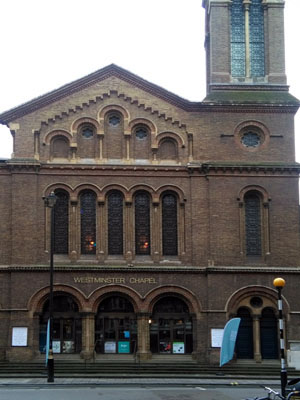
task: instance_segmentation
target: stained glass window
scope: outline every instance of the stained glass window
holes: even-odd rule
[[[250,46],[251,68],[251,77],[260,77],[265,75],[264,66],[264,13],[261,0],[252,0],[250,7]]]
[[[123,196],[121,192],[117,191],[114,191],[109,194],[108,199],[108,253],[111,255],[119,255],[123,254]]]
[[[136,255],[150,255],[150,200],[149,195],[145,192],[138,192],[135,197],[135,233]]]
[[[96,254],[96,194],[90,190],[86,190],[81,193],[80,198],[81,227],[81,254]]]
[[[54,254],[68,254],[68,241],[69,219],[69,197],[68,193],[62,190],[54,191],[57,198],[56,203],[54,209]]]
[[[261,138],[259,134],[258,133],[249,131],[244,133],[241,138],[241,143],[246,147],[254,148],[259,146],[261,143]]]
[[[233,0],[231,7],[231,73],[233,77],[240,77],[245,76],[245,18],[244,11],[243,0]]]
[[[175,195],[171,193],[163,195],[162,202],[162,228],[163,250],[163,255],[178,255],[177,244],[177,199]]]
[[[259,195],[255,192],[248,192],[245,197],[245,216],[246,238],[246,254],[249,256],[260,256],[262,251],[261,240],[261,203]]]

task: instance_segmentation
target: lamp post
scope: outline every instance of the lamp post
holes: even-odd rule
[[[57,198],[53,190],[49,195],[43,198],[44,200],[45,207],[49,207],[51,212],[50,241],[50,282],[49,305],[49,349],[47,367],[48,373],[48,377],[47,382],[54,382],[54,369],[53,348],[52,344],[53,338],[53,265],[54,243],[54,210]]]
[[[282,301],[281,292],[283,288],[285,285],[285,280],[282,278],[278,278],[274,279],[273,284],[276,288],[278,292],[278,303],[279,319],[280,341],[280,345],[281,367],[281,393],[283,397],[285,397],[285,393],[287,382],[287,372],[285,362],[285,354],[284,333],[282,307]]]

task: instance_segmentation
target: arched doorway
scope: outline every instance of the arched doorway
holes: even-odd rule
[[[239,328],[236,344],[236,353],[238,359],[253,359],[254,355],[253,346],[253,322],[251,314],[249,310],[245,307],[238,308],[237,317],[241,318],[241,322]]]
[[[95,349],[96,353],[113,354],[126,354],[135,353],[137,350],[137,322],[136,317],[132,303],[127,298],[117,295],[104,299],[99,305],[95,319]]]
[[[192,321],[187,304],[182,300],[174,296],[167,296],[157,301],[157,302],[154,306],[150,322],[150,349],[152,353],[171,354],[183,354],[192,353],[193,349],[193,332]]]
[[[277,321],[276,316],[273,309],[269,307],[262,309],[260,324],[261,350],[261,355],[263,359],[278,359],[278,334]]]
[[[71,295],[69,295],[62,293],[54,293],[53,302],[53,353],[78,353],[81,351],[82,341],[82,327],[81,318],[79,314],[79,309],[78,305]],[[45,301],[40,319],[40,334],[39,347],[41,352],[45,352],[47,331],[47,325],[49,318],[49,299]]]

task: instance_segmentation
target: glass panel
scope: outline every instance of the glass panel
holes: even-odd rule
[[[136,253],[138,255],[150,255],[150,202],[149,195],[144,192],[140,192],[135,197],[135,231]]]
[[[177,199],[175,195],[171,194],[167,194],[163,196],[162,205],[162,226],[163,248],[163,255],[178,255],[177,244]]]
[[[231,73],[233,77],[245,77],[245,17],[244,13],[243,0],[233,0],[231,7]]]
[[[81,216],[81,254],[96,254],[96,194],[91,191],[85,191],[80,195],[80,199],[81,205],[80,203],[81,210],[80,208]]]
[[[153,312],[154,313],[188,313],[189,311],[187,306],[182,300],[175,297],[165,297],[157,302],[154,307]]]
[[[108,253],[111,255],[123,255],[123,196],[121,192],[116,191],[109,194],[108,201]]]
[[[261,256],[261,209],[260,200],[259,196],[255,193],[250,193],[245,196],[245,213],[246,235],[246,254],[253,256]]]
[[[251,76],[256,77],[260,77],[265,75],[264,66],[264,13],[261,0],[252,0],[250,6],[250,44],[251,66]]]
[[[98,312],[134,312],[133,306],[132,305],[129,300],[120,296],[113,296],[106,299],[101,302],[98,308]]]
[[[54,254],[68,254],[68,239],[69,217],[69,213],[68,215],[69,207],[69,196],[67,192],[61,191],[56,191],[55,194],[57,198],[56,204],[54,208]]]

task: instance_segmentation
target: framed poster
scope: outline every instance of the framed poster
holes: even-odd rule
[[[183,354],[185,353],[185,349],[184,342],[173,342],[173,354]]]
[[[13,327],[12,330],[12,346],[15,347],[25,347],[27,346],[28,334],[28,327]]]
[[[224,329],[211,329],[211,347],[217,347],[221,348],[222,346],[222,342]]]
[[[107,353],[116,353],[116,342],[112,341],[107,341],[106,343],[105,341],[104,348],[104,352]]]

